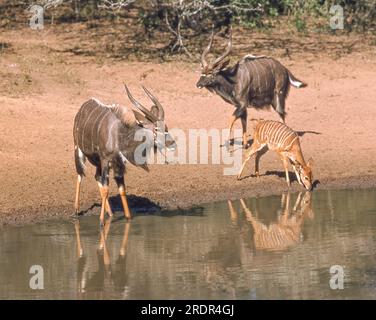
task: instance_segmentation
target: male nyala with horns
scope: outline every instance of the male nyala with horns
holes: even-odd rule
[[[235,110],[230,121],[230,128],[229,139],[231,139],[233,126],[236,120],[240,118],[241,120],[243,135],[243,146],[248,148],[246,135],[247,125],[247,108],[265,109],[271,106],[279,115],[283,122],[285,121],[285,100],[289,92],[290,84],[298,88],[306,86],[306,84],[294,77],[290,71],[279,62],[271,57],[261,56],[246,55],[233,66],[228,67],[230,60],[225,58],[230,54],[232,47],[232,35],[230,30],[230,36],[227,47],[224,53],[212,62],[208,63],[206,57],[212,47],[214,32],[212,34],[209,44],[203,52],[201,58],[201,76],[196,86],[200,89],[204,87],[220,96],[227,102],[235,106]]]
[[[176,147],[175,143],[164,123],[165,112],[161,104],[144,86],[143,89],[154,104],[149,110],[135,100],[125,85],[126,93],[136,110],[119,105],[109,106],[105,105],[96,99],[90,99],[83,104],[75,117],[73,134],[74,138],[74,151],[76,170],[78,175],[75,202],[75,212],[79,213],[79,200],[80,188],[84,172],[86,159],[96,167],[95,178],[99,186],[102,201],[101,206],[100,221],[101,227],[104,223],[104,215],[106,210],[111,217],[112,211],[108,200],[109,172],[112,168],[119,191],[126,218],[131,219],[131,214],[127,202],[124,179],[125,167],[127,161],[148,171],[147,163],[144,156],[153,148],[161,151],[166,148],[172,150]]]

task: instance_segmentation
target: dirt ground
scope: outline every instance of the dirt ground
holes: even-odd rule
[[[166,122],[170,128],[180,128],[186,131],[190,128],[226,128],[233,107],[207,91],[197,89],[195,85],[199,76],[198,63],[176,62],[155,63],[120,60],[76,54],[65,48],[75,46],[65,38],[52,32],[42,34],[27,29],[14,31],[2,31],[0,35],[0,172],[2,184],[0,196],[0,224],[33,222],[56,216],[69,216],[73,214],[73,203],[76,179],[73,156],[72,126],[75,114],[86,98],[95,97],[107,103],[129,104],[122,85],[125,80],[136,97],[147,104],[147,100],[140,89],[140,82],[147,86],[161,101],[166,111]],[[336,45],[334,40],[332,47],[322,52],[298,52],[291,56],[278,53],[277,58],[299,78],[308,83],[308,88],[291,90],[287,102],[287,124],[302,133],[301,142],[305,158],[314,157],[314,177],[318,181],[316,189],[369,187],[376,186],[376,124],[376,92],[375,88],[376,70],[375,47],[365,47],[347,54],[333,55],[329,53]],[[235,176],[223,176],[224,165],[152,165],[149,173],[129,165],[126,177],[127,189],[133,210],[152,203],[164,209],[184,208],[206,202],[254,196],[277,194],[287,190],[280,161],[276,155],[270,152],[261,159],[261,175],[259,179],[251,177],[237,181]],[[92,169],[90,165],[83,184],[82,208],[88,214],[98,214],[99,196]],[[263,111],[257,112],[251,109],[249,118],[278,119],[276,112]],[[275,55],[264,47],[261,52],[251,53]],[[296,191],[302,188],[294,181],[291,190]],[[111,181],[111,194],[116,196],[116,189]],[[252,126],[249,121],[248,131],[251,136]],[[251,163],[247,170],[254,170]]]

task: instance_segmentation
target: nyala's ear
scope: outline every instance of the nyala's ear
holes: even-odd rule
[[[313,167],[314,163],[313,159],[311,158],[310,158],[307,163],[307,166],[311,168]]]

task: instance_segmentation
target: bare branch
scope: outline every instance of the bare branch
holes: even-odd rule
[[[44,9],[48,9],[52,7],[55,8],[63,3],[63,0],[37,0],[28,7],[31,7],[33,5],[39,5],[43,7]]]
[[[180,32],[181,30],[181,21],[179,18],[177,29],[176,31],[172,28],[170,24],[168,19],[168,15],[167,10],[165,14],[165,19],[167,27],[172,34],[175,35],[176,39],[176,41],[174,45],[172,46],[171,51],[173,52],[178,45],[178,50],[179,52],[181,48],[191,59],[192,57],[192,55],[191,54],[185,46],[184,47],[183,39]]]
[[[136,1],[137,0],[103,0],[101,4],[98,5],[98,9],[99,8],[112,11],[113,12],[117,12],[128,7]]]
[[[211,19],[215,19],[219,16],[225,14],[231,16],[240,16],[243,14],[251,12],[262,12],[263,9],[260,3],[254,6],[245,1],[239,0],[230,0],[227,4],[219,5],[217,0],[149,0],[149,5],[152,12],[151,17],[155,19],[155,15],[163,15],[165,22],[165,27],[175,38],[171,45],[171,52],[183,52],[191,58],[192,56],[185,44],[185,39],[190,37],[191,31],[199,28],[203,30],[206,24],[207,18]],[[127,8],[137,0],[102,0],[98,7],[106,10],[117,11]]]

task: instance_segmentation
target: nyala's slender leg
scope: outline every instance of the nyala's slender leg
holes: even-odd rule
[[[108,214],[110,218],[111,217],[113,216],[113,212],[110,205],[109,201],[109,197],[107,197],[105,206],[105,210]],[[100,183],[99,185],[99,189],[101,189]]]
[[[287,156],[286,156],[282,154],[280,154],[281,159],[283,163],[285,172],[286,180],[288,186],[289,188],[291,184],[290,181],[289,177],[288,164],[289,160],[288,160]]]
[[[251,157],[261,149],[264,147],[258,143],[255,141],[254,141],[248,154],[246,158],[243,162],[242,166],[238,174],[237,179],[240,180],[241,176],[246,164],[251,158]]]
[[[124,210],[125,217],[128,219],[130,219],[132,218],[129,207],[126,194],[125,186],[120,186],[119,188],[119,192],[121,199]]]
[[[275,93],[273,104],[273,106],[279,115],[283,123],[285,123],[285,119],[286,115],[285,110],[285,98],[283,94],[281,93]]]
[[[260,177],[259,172],[259,163],[261,155],[260,152],[256,152],[255,157],[255,176],[259,178]]]
[[[113,212],[110,205],[109,200],[109,198],[107,198],[106,203],[106,207],[108,215],[111,217],[113,216]]]
[[[242,130],[243,134],[242,138],[243,140],[243,146],[246,150],[249,146],[248,144],[247,133],[247,109],[245,109],[241,117]]]
[[[109,201],[109,197],[107,197],[105,206],[105,210],[111,218],[113,216],[113,212],[110,205]],[[102,193],[101,188],[103,187],[101,183],[99,182],[98,181],[98,185],[100,192],[100,196]]]
[[[103,227],[104,225],[104,219],[106,208],[107,199],[109,194],[108,186],[100,186],[100,190],[102,202],[101,203],[100,220],[100,226]]]
[[[96,171],[95,178],[98,184],[99,189],[101,197],[102,199],[102,190],[103,186],[102,177],[102,170],[100,165],[96,167]],[[108,214],[111,218],[113,216],[113,212],[110,205],[108,196],[106,199],[105,208],[105,212],[106,210]]]
[[[79,201],[81,185],[82,181],[82,175],[78,175],[77,178],[76,189],[75,200],[75,204],[74,206],[75,210],[75,214],[77,214],[79,213],[80,205]]]
[[[80,206],[79,201],[80,194],[81,184],[84,174],[86,157],[78,147],[79,146],[75,145],[74,148],[75,168],[76,166],[77,178],[76,188],[75,201],[74,207],[75,209],[75,213],[78,214]]]
[[[124,179],[125,167],[123,161],[118,161],[120,162],[115,163],[113,167],[114,173],[114,178],[118,187],[119,193],[124,211],[124,214],[127,219],[131,219],[131,214],[128,203],[126,195],[126,191]]]
[[[229,146],[231,143],[232,138],[233,140],[233,133],[232,135],[233,129],[233,127],[237,119],[236,115],[232,115],[230,120],[229,129],[229,137],[228,135]]]
[[[301,180],[300,175],[298,171],[297,167],[293,162],[292,166],[294,170],[297,180],[300,185],[304,186]]]
[[[104,217],[106,209],[107,203],[108,203],[109,189],[108,184],[109,186],[109,177],[108,179],[109,169],[108,164],[107,162],[104,166],[102,163],[101,182],[99,185],[102,201],[101,205],[100,220],[100,226],[102,227],[104,224]]]
[[[119,177],[115,177],[116,183],[117,183],[119,192],[123,207],[124,211],[124,214],[127,219],[131,219],[131,214],[128,203],[126,195],[126,190],[123,176]]]

